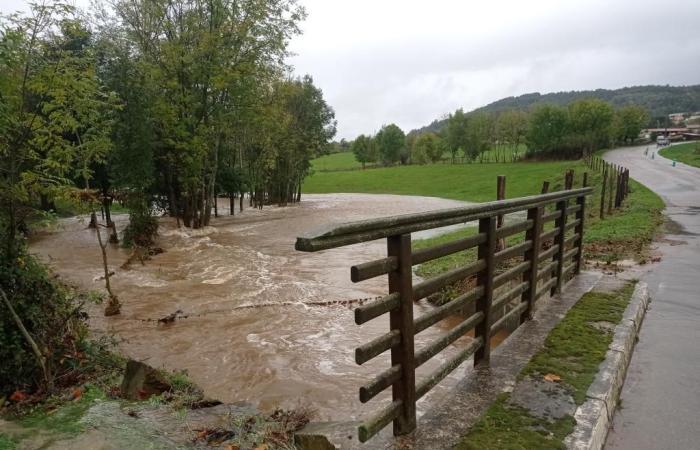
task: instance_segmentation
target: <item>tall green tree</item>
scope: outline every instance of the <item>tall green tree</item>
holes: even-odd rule
[[[632,142],[639,137],[642,129],[649,123],[650,117],[648,111],[643,107],[635,105],[630,105],[619,108],[615,112],[612,125],[613,136],[616,142],[626,144],[624,143]]]
[[[430,162],[434,163],[438,162],[442,158],[443,150],[443,146],[440,138],[433,133],[421,133],[416,139],[412,148],[411,162],[419,164],[425,164]]]
[[[526,135],[526,140],[529,154],[540,154],[551,155],[562,149],[568,132],[568,117],[567,110],[561,107],[546,104],[536,107],[530,114],[530,119]]]
[[[376,162],[377,156],[375,151],[376,149],[372,142],[372,138],[364,135],[359,135],[352,143],[350,147],[355,156],[355,159],[362,164],[362,168],[365,169],[366,163],[372,162]]]
[[[390,124],[382,127],[375,138],[381,160],[384,165],[390,165],[400,161],[402,152],[405,148],[405,133],[395,124]]]
[[[452,163],[454,163],[457,153],[465,149],[468,143],[468,118],[461,107],[448,117],[444,132],[444,137],[452,157]]]
[[[568,107],[568,122],[570,146],[574,148],[578,148],[582,150],[584,154],[589,154],[598,149],[607,146],[610,141],[614,111],[610,104],[604,101],[597,99],[583,99],[571,103]]]

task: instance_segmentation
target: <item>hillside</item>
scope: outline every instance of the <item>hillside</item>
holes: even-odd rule
[[[611,90],[605,89],[548,93],[547,94],[533,93],[524,94],[516,97],[507,97],[471,111],[495,113],[512,109],[527,110],[536,105],[546,103],[560,105],[565,105],[573,101],[584,98],[598,98],[609,102],[617,107],[632,104],[636,104],[647,108],[653,118],[666,116],[671,113],[678,112],[700,111],[700,85],[686,86],[637,86]],[[411,132],[439,131],[444,124],[445,120],[434,120],[431,124]]]

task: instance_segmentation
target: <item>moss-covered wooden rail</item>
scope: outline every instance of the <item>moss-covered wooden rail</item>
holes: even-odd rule
[[[586,199],[593,189],[586,187],[545,194],[478,204],[464,207],[360,221],[330,227],[308,236],[297,237],[296,250],[312,252],[387,238],[387,257],[351,267],[351,281],[357,282],[388,274],[388,295],[355,308],[355,322],[360,325],[389,312],[390,331],[355,349],[356,363],[362,364],[387,351],[391,350],[391,366],[359,389],[360,401],[365,403],[387,388],[392,387],[392,402],[365,421],[358,429],[360,441],[364,443],[392,421],[395,435],[407,434],[416,428],[416,402],[463,362],[473,355],[475,365],[489,363],[492,336],[504,327],[509,320],[521,323],[530,318],[536,301],[545,293],[555,294],[561,290],[565,280],[580,271]],[[410,233],[478,220],[478,231],[475,235],[432,247],[412,251]],[[412,266],[477,247],[476,260],[413,285]],[[474,287],[420,317],[413,318],[413,302],[427,297],[456,282],[470,277],[477,278]],[[421,349],[414,349],[415,335],[454,314],[468,309],[474,313]],[[416,381],[416,369],[473,329],[474,336],[470,343],[446,360],[430,375]],[[527,211],[527,218],[497,228],[498,215]],[[498,241],[519,233],[525,233],[522,242],[503,249],[499,248]],[[509,304],[514,306],[498,319],[494,312]]]

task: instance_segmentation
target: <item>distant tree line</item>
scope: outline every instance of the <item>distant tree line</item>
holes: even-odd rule
[[[489,161],[502,162],[512,161],[522,156],[545,158],[579,158],[609,145],[632,143],[649,121],[649,116],[644,108],[633,105],[626,106],[616,109],[606,102],[598,99],[581,99],[573,102],[566,106],[540,105],[527,112],[518,110],[508,110],[495,114],[480,112],[466,113],[460,108],[445,118],[444,125],[439,132],[414,132],[407,135],[395,124],[386,125],[374,136],[361,135],[348,145],[364,168],[368,164],[421,164],[438,162],[448,156],[452,163],[459,161],[482,161],[487,156]]]
[[[498,100],[473,111],[475,113],[482,113],[499,114],[509,110],[530,111],[538,106],[545,105],[565,106],[576,101],[586,99],[598,99],[607,102],[615,108],[636,105],[646,109],[649,114],[649,120],[645,127],[662,127],[668,125],[668,115],[674,113],[700,111],[700,85],[684,86],[672,86],[651,85],[647,86],[635,86],[609,90],[605,89],[559,92],[543,94],[537,93],[530,93],[513,97],[508,97]],[[414,131],[421,132],[440,132],[446,123],[446,117],[432,121],[429,125]]]

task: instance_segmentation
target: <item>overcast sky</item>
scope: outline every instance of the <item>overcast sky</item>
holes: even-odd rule
[[[470,110],[503,97],[537,91],[542,92],[618,87],[647,84],[700,84],[700,0],[677,0],[670,2],[639,0],[504,0],[496,1],[422,0],[300,0],[307,9],[308,18],[302,25],[303,35],[294,39],[290,48],[296,55],[289,60],[298,74],[310,73],[336,112],[339,138],[354,138],[357,134],[374,132],[384,124],[394,122],[406,131],[424,125],[460,107]],[[0,0],[2,12],[22,6],[23,0]],[[89,0],[77,0],[78,4],[87,4]]]

